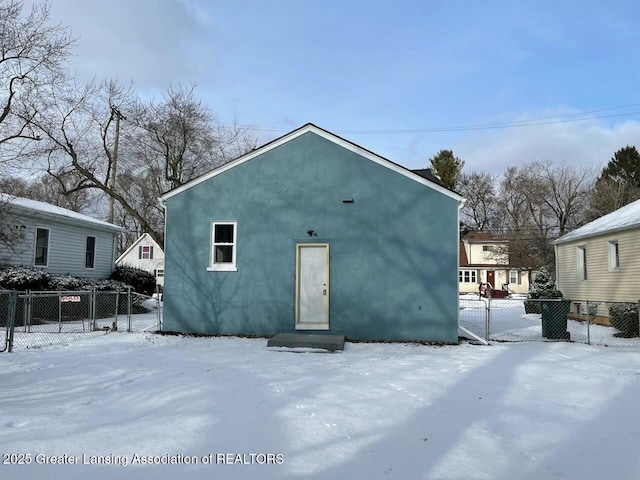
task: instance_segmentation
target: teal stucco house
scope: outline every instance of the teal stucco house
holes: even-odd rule
[[[162,196],[166,213],[164,316],[164,331],[221,335],[271,335],[288,332],[335,333],[356,340],[401,340],[458,343],[458,215],[461,196],[362,147],[309,123]]]

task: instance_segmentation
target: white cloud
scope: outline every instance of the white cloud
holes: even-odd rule
[[[208,77],[211,63],[207,60],[208,52],[206,37],[207,32],[207,19],[201,11],[194,11],[178,0],[167,0],[160,2],[148,0],[112,0],[108,2],[79,2],[75,0],[57,0],[51,4],[51,22],[70,26],[73,33],[78,39],[72,66],[83,79],[97,79],[118,78],[125,82],[134,81],[139,90],[151,94],[165,90],[169,84],[181,82],[187,84]]]
[[[562,163],[580,166],[602,168],[611,158],[616,151],[627,145],[640,146],[640,123],[632,119],[612,125],[595,120],[582,122],[562,123],[488,131],[467,136],[456,143],[454,152],[466,162],[465,169],[498,174],[502,173],[506,167],[536,160],[546,160],[556,163]]]

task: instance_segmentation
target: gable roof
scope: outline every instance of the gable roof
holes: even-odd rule
[[[124,228],[86,215],[51,204],[26,198],[18,197],[4,193],[0,193],[0,201],[25,212],[31,212],[34,214],[52,218],[59,220],[77,224],[83,224],[97,228],[115,231],[126,231]]]
[[[167,192],[161,196],[164,201],[178,194],[222,173],[295,139],[309,132],[316,134],[340,146],[374,162],[409,178],[460,202],[464,202],[464,198],[457,193],[445,188],[417,173],[376,154],[360,146],[321,128],[311,123],[307,123],[301,127],[245,154],[232,161],[198,177],[183,185]]]
[[[500,237],[488,232],[480,231],[472,231],[463,236],[462,240],[468,242],[480,242],[484,243],[488,242],[493,243],[508,243],[508,241]]]
[[[143,244],[149,244],[164,253],[162,247],[147,233],[145,233],[137,239],[116,259],[115,263],[118,264],[123,258],[137,247]]]
[[[554,244],[560,244],[580,239],[637,228],[640,228],[640,199],[633,202],[595,220],[575,230],[552,242]]]

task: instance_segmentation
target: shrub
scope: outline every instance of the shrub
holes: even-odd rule
[[[533,299],[544,298],[562,298],[562,293],[556,289],[556,284],[551,278],[547,270],[543,268],[536,275],[529,289],[529,298]]]
[[[50,279],[49,283],[48,290],[65,291],[71,291],[84,290],[83,286],[87,281],[82,279],[68,275],[50,275]]]
[[[636,337],[640,335],[638,312],[638,306],[634,303],[621,303],[619,304],[614,304],[609,306],[610,323],[617,329],[620,331],[620,336],[629,337]]]
[[[124,266],[118,266],[112,274],[111,279],[123,282],[131,286],[135,292],[141,293],[145,295],[152,295],[155,289],[156,283],[155,277],[149,272],[136,268]]]
[[[39,291],[67,291],[90,290],[94,289],[99,291],[112,290],[126,290],[128,286],[135,287],[127,282],[115,280],[108,280],[88,278],[81,278],[65,275],[50,274],[43,270],[35,267],[17,266],[2,266],[0,269],[0,288],[22,291],[32,290]]]
[[[0,271],[0,288],[10,289],[22,291],[29,290],[47,290],[49,287],[50,275],[45,271],[35,267],[25,267],[5,266]]]
[[[551,278],[547,270],[543,268],[536,275],[529,289],[528,299],[560,298],[563,297],[562,293],[556,289],[556,284]],[[541,313],[541,306],[539,301],[525,301],[524,305],[526,313]]]
[[[525,313],[529,314],[531,313],[540,314],[541,312],[541,307],[540,302],[536,301],[525,301],[524,303]]]

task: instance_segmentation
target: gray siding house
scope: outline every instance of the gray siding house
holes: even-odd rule
[[[267,336],[285,332],[334,333],[361,340],[408,340],[458,343],[458,210],[462,197],[411,171],[310,123],[162,196],[166,212],[164,330],[188,333]]]
[[[12,249],[0,243],[0,263],[12,265],[34,266],[55,274],[68,274],[79,277],[107,278],[113,273],[117,235],[125,229],[120,227],[88,216],[46,203],[4,194],[0,194],[4,228],[15,228],[19,239]]]

